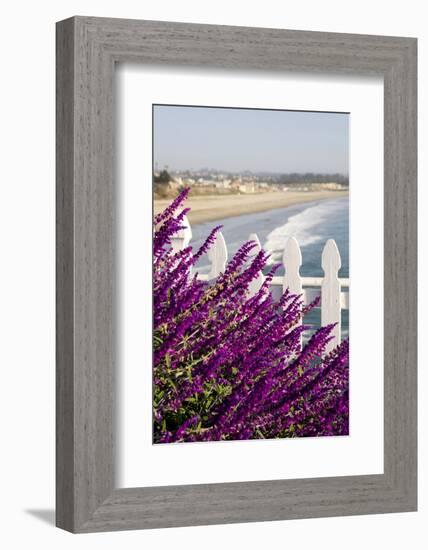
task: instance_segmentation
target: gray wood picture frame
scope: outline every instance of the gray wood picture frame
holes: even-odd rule
[[[56,465],[56,526],[74,532],[87,532],[348,515],[414,511],[417,506],[417,422],[416,274],[417,56],[417,41],[413,38],[374,36],[114,19],[75,17],[57,23],[57,270]],[[118,489],[114,486],[115,450],[115,324],[115,193],[114,170],[114,70],[117,62],[219,68],[252,71],[303,71],[361,75],[381,75],[384,83],[384,473],[377,475]]]

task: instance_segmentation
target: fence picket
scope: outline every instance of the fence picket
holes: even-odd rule
[[[302,286],[302,279],[300,275],[300,268],[302,264],[302,254],[298,243],[295,237],[289,237],[286,242],[283,254],[283,263],[285,270],[285,274],[283,280],[283,293],[288,288],[292,294],[301,295],[303,291]],[[300,337],[300,349],[302,345],[302,337]],[[297,326],[300,326],[302,322],[300,320]]]
[[[222,233],[218,231],[215,241],[211,247],[208,251],[208,258],[211,264],[211,268],[207,278],[210,280],[216,278],[219,274],[225,271],[228,255],[226,243]]]
[[[302,264],[302,254],[298,243],[295,237],[289,237],[286,242],[283,254],[283,264],[285,268],[285,273],[283,283],[283,291],[285,291],[288,287],[292,293],[298,295],[302,294],[302,279],[299,272]]]
[[[190,224],[187,216],[184,216],[182,223],[183,228],[171,239],[171,246],[174,252],[178,252],[188,246],[192,237],[192,232]]]
[[[261,271],[260,271],[257,276],[250,284],[248,293],[250,297],[254,296],[259,291],[265,280],[265,277]],[[249,255],[250,260],[254,258],[262,249],[260,241],[256,233],[251,233],[248,238],[249,241],[255,241],[256,245],[251,251]]]
[[[329,342],[326,351],[327,353],[333,349],[336,345],[340,343],[341,325],[341,284],[338,276],[338,272],[341,266],[341,261],[340,254],[335,241],[330,238],[326,243],[322,253],[322,259],[321,263],[325,275],[321,287],[321,322],[322,326],[332,323],[337,323],[333,330],[334,339]]]

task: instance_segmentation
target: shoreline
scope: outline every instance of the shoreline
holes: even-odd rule
[[[320,191],[294,191],[265,193],[246,195],[213,195],[187,198],[186,207],[192,208],[188,215],[190,223],[194,225],[210,221],[215,221],[220,219],[284,208],[309,202],[331,199],[349,196],[349,191],[318,190]],[[154,201],[154,213],[155,215],[163,210],[171,203],[172,199],[162,199]]]

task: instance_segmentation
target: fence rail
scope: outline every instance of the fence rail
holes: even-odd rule
[[[310,304],[316,297],[321,296],[321,325],[336,323],[333,333],[334,339],[330,342],[326,352],[330,350],[341,341],[341,309],[349,309],[349,278],[338,278],[338,272],[341,266],[341,258],[336,242],[332,239],[327,240],[324,246],[321,257],[321,265],[324,272],[324,277],[302,277],[299,270],[302,265],[302,256],[299,244],[294,237],[289,237],[286,242],[282,258],[285,271],[284,276],[274,276],[270,285],[270,289],[274,298],[279,298],[288,287],[292,293],[302,295],[305,305]],[[208,273],[197,275],[200,280],[209,281],[216,278],[226,268],[228,257],[228,250],[223,234],[219,232],[208,253],[210,268]],[[172,242],[173,249],[177,251],[189,245],[192,237],[192,233],[190,224],[186,216],[183,223],[184,227],[174,238]],[[265,279],[261,271],[256,279],[252,281],[249,292],[252,296],[259,290]],[[252,258],[262,249],[258,235],[252,232],[247,239],[257,242],[257,246],[251,251]]]

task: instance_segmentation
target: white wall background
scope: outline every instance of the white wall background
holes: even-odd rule
[[[130,0],[70,0],[66,3],[50,0],[35,2],[15,0],[2,7],[0,39],[2,44],[0,120],[1,141],[0,248],[0,363],[1,367],[0,404],[1,519],[0,544],[5,548],[32,547],[50,549],[144,548],[205,549],[242,547],[248,549],[272,546],[327,549],[387,548],[391,550],[409,547],[421,548],[426,535],[428,483],[426,469],[420,467],[420,512],[408,514],[294,521],[73,536],[53,528],[54,484],[54,92],[54,22],[74,14],[313,30],[415,36],[419,38],[420,211],[427,207],[427,169],[428,85],[428,29],[425,22],[423,1],[409,0],[405,3],[362,0],[344,3],[337,0],[294,2],[266,0],[262,3],[245,0],[218,0],[208,3],[195,0],[148,0],[144,3]],[[420,465],[428,461],[426,429],[428,406],[424,397],[428,377],[425,369],[420,368]],[[421,282],[428,276],[426,254],[420,249]],[[422,309],[420,335],[428,331],[427,316]],[[428,287],[420,285],[421,304],[426,302]],[[420,244],[422,249],[425,217],[421,215]],[[421,348],[420,365],[427,364],[427,353]]]

